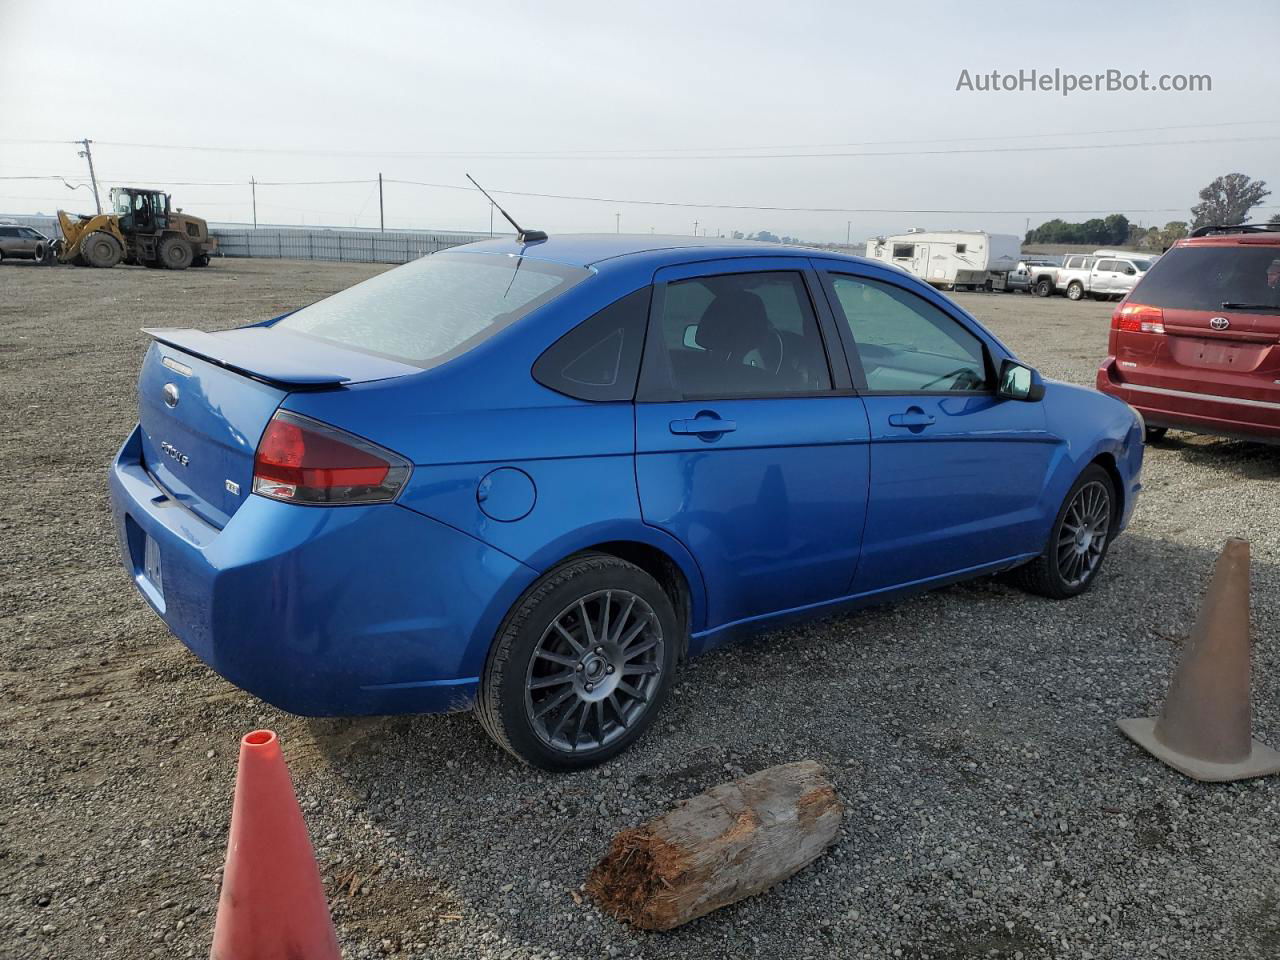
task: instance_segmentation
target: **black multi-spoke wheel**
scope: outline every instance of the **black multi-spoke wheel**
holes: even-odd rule
[[[499,744],[523,760],[548,769],[574,769],[598,763],[618,753],[639,737],[654,717],[669,688],[679,639],[677,621],[670,599],[654,579],[638,567],[609,555],[586,555],[551,571],[517,603],[495,642],[480,687],[476,709],[484,728]]]
[[[1109,535],[1111,516],[1111,493],[1108,483],[1098,480],[1092,480],[1076,490],[1068,503],[1066,512],[1059,528],[1056,548],[1058,571],[1064,583],[1071,587],[1079,586],[1091,577],[1101,562]]]
[[[528,666],[525,688],[526,709],[541,740],[553,749],[572,752],[601,747],[618,738],[641,716],[662,680],[664,636],[656,615],[643,599],[630,591],[606,589],[574,601],[546,629]]]
[[[1039,557],[1009,574],[1009,580],[1030,592],[1057,599],[1073,597],[1087,590],[1097,576],[1105,558],[1114,528],[1116,493],[1111,478],[1105,470],[1095,464],[1085,469],[1067,494],[1055,520],[1047,548]]]

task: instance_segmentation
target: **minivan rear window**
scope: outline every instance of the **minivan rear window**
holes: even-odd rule
[[[1221,311],[1225,302],[1280,307],[1280,246],[1234,246],[1178,247],[1171,250],[1154,263],[1130,297],[1136,302],[1161,308],[1209,311]]]
[[[425,368],[434,366],[461,355],[535,309],[551,301],[592,274],[586,269],[511,255],[446,252],[424,257],[365,281],[308,306],[278,321],[275,327]]]

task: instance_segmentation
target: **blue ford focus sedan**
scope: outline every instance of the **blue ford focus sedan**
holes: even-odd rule
[[[1139,493],[1144,425],[1130,406],[1091,390],[1043,380],[964,310],[903,272],[859,258],[766,244],[607,235],[482,242],[411,262],[281,318],[225,332],[155,329],[139,380],[139,421],[110,469],[111,499],[125,565],[140,592],[191,651],[233,683],[288,711],[310,715],[434,712],[473,706],[489,735],[519,758],[550,770],[583,767],[611,757],[641,736],[661,707],[680,661],[745,633],[801,617],[821,616],[996,572],[1045,597],[1068,598],[1089,589]]]

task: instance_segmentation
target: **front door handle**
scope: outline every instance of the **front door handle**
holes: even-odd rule
[[[904,413],[891,415],[888,419],[889,424],[896,427],[903,427],[918,430],[930,426],[935,423],[935,418],[918,408],[914,407]]]
[[[736,431],[736,421],[720,419],[715,413],[704,411],[692,419],[672,420],[669,425],[670,433],[678,435],[696,435],[705,440],[713,440],[726,433]]]

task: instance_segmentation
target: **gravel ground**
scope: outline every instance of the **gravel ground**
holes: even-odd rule
[[[365,265],[220,260],[206,270],[0,268],[0,724],[0,957],[117,958],[207,956],[226,836],[238,736],[259,725],[279,730],[316,845],[347,957],[949,957],[1264,958],[1280,954],[1280,780],[1198,786],[1156,763],[1117,734],[1113,720],[1155,710],[1223,538],[1243,534],[1254,540],[1255,718],[1257,736],[1280,744],[1280,450],[1178,434],[1148,452],[1145,498],[1091,595],[1056,604],[983,580],[904,603],[772,634],[689,663],[662,718],[646,740],[606,768],[574,775],[540,776],[495,749],[469,715],[319,722],[285,715],[220,681],[171,638],[119,571],[105,500],[105,466],[134,421],[134,383],[148,325],[222,327],[264,317],[346,286],[380,269]],[[838,844],[818,862],[775,890],[667,934],[642,934],[599,914],[577,889],[613,834],[729,777],[802,757],[826,762],[849,811]],[[1088,384],[1105,349],[1108,306],[1013,295],[958,298],[1047,375]]]

